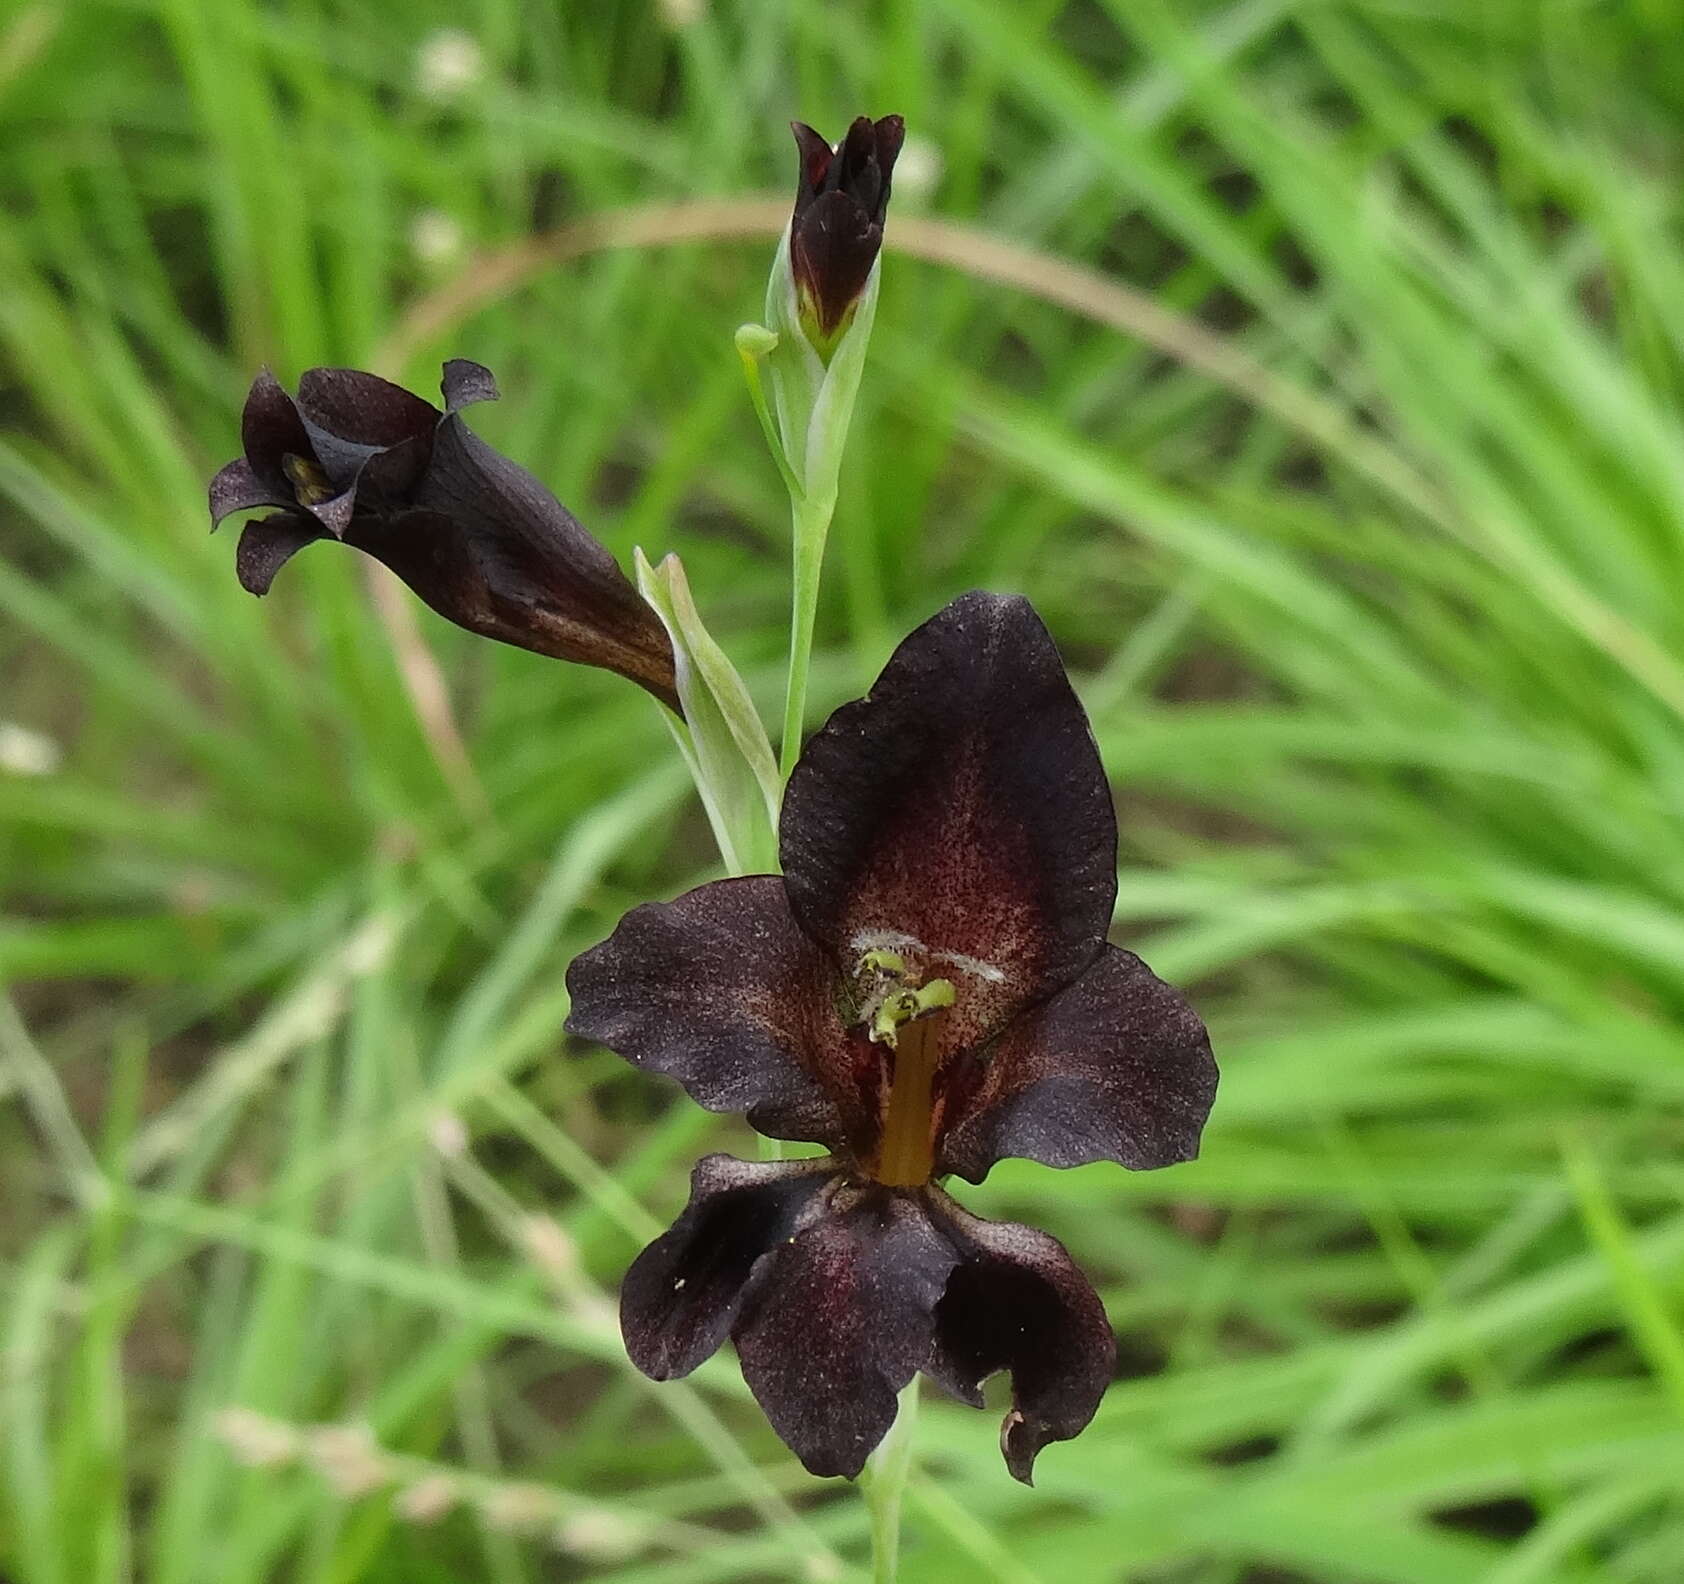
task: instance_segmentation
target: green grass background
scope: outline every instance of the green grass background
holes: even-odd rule
[[[451,309],[488,251],[623,206],[785,191],[791,114],[836,134],[855,111],[903,111],[914,136],[894,215],[958,219],[1034,256],[1027,287],[891,253],[822,606],[814,714],[863,688],[898,635],[964,588],[1022,589],[1046,614],[1094,720],[1124,818],[1118,932],[1206,1013],[1225,1075],[1201,1162],[1154,1175],[1007,1165],[966,1202],[1056,1231],[1099,1283],[1122,1342],[1122,1374],[1086,1435],[1044,1455],[1034,1493],[1005,1477],[991,1416],[929,1401],[907,1511],[907,1579],[1191,1584],[1521,1584],[1684,1579],[1684,910],[1683,16],[1675,0],[886,0],[879,5],[471,0],[7,0],[0,8],[0,723],[36,732],[0,772],[0,1574],[18,1583],[862,1579],[866,1518],[853,1490],[808,1479],[760,1421],[729,1358],[656,1388],[623,1360],[609,1302],[628,1258],[680,1205],[691,1159],[750,1137],[561,1033],[564,965],[633,903],[709,876],[707,833],[649,700],[616,679],[482,643],[421,612],[406,676],[353,555],[313,549],[260,605],[235,586],[232,534],[205,535],[203,481],[235,450],[239,399],[254,369],[388,358],[417,302],[448,294],[399,372],[428,392],[444,355],[488,362],[506,393],[473,422],[547,480],[617,552],[680,550],[709,623],[776,718],[787,588],[785,502],[744,394],[730,331],[759,312],[769,237],[593,249]],[[1117,285],[1146,340],[1042,290],[1073,264]],[[432,656],[466,745],[470,781],[411,692]],[[443,28],[476,40],[480,73],[442,88],[422,63]]]

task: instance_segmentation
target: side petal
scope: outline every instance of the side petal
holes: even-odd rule
[[[798,176],[794,214],[798,217],[820,192],[825,191],[834,151],[828,140],[807,124],[793,120],[790,124],[798,149]]]
[[[628,913],[607,941],[575,958],[566,976],[572,1004],[567,1031],[603,1043],[642,1069],[674,1078],[700,1105],[715,1111],[746,1113],[752,1126],[770,1136],[844,1148],[849,1130],[842,1113],[856,1109],[845,1072],[817,1067],[825,1052],[846,1060],[845,1036],[830,997],[834,971],[794,923],[777,876],[752,876],[706,884],[669,903],[642,904]]]
[[[1025,599],[973,593],[956,600],[903,640],[866,698],[841,707],[809,741],[787,787],[781,825],[782,865],[796,917],[845,965],[867,946],[909,937],[937,959],[923,966],[955,978],[961,995],[947,1015],[955,1044],[973,1043],[1002,1026],[1013,1013],[1076,978],[1100,950],[1115,898],[1116,822],[1096,746],[1049,634]]]
[[[607,551],[535,477],[481,440],[454,413],[439,424],[432,442],[431,462],[411,497],[418,517],[369,526],[363,548],[383,561],[438,613],[472,631],[546,655],[614,670],[678,709],[672,648],[664,627]]]
[[[329,537],[314,520],[297,513],[281,513],[248,523],[242,531],[236,554],[236,572],[241,585],[249,592],[260,597],[267,594],[278,571],[299,550],[321,538]]]
[[[291,491],[283,491],[273,483],[260,478],[245,458],[240,456],[220,469],[209,485],[208,500],[213,529],[232,513],[261,506],[290,506],[295,503]]]
[[[932,1224],[920,1198],[879,1189],[861,1192],[851,1205],[843,1205],[844,1190],[833,1198],[828,1212],[758,1266],[733,1333],[745,1378],[775,1431],[814,1475],[855,1477],[895,1419],[897,1394],[925,1364],[932,1345],[934,1311],[959,1255],[950,1240]]]
[[[938,1190],[931,1192],[938,1216],[965,1252],[936,1307],[934,1349],[924,1370],[965,1402],[982,1407],[982,1384],[1000,1369],[1011,1372],[1014,1404],[1002,1423],[1001,1449],[1012,1477],[1031,1485],[1034,1459],[1047,1443],[1074,1438],[1091,1420],[1115,1371],[1115,1338],[1097,1293],[1060,1243],[1051,1236],[1019,1224],[989,1222],[971,1215]]]
[[[640,1254],[625,1275],[619,1300],[622,1331],[630,1360],[645,1374],[659,1381],[685,1376],[716,1351],[730,1331],[741,1308],[744,1289],[757,1260],[788,1240],[821,1211],[824,1197],[837,1181],[834,1163],[827,1159],[753,1164],[718,1153],[701,1159],[692,1172],[689,1203],[674,1225]]]
[[[499,400],[500,393],[494,377],[489,369],[469,359],[457,358],[446,361],[442,368],[441,391],[448,414],[478,402]]]
[[[1159,979],[1133,954],[1109,944],[1079,980],[1011,1022],[972,1072],[958,1076],[949,1087],[939,1154],[939,1169],[979,1183],[999,1158],[1023,1157],[1061,1168],[1107,1159],[1133,1169],[1152,1169],[1195,1158],[1219,1077],[1203,1022],[1179,992]]]

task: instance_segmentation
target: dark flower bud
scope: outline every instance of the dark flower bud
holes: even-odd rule
[[[905,138],[903,118],[894,114],[875,120],[859,116],[835,149],[809,125],[791,123],[801,160],[790,234],[790,259],[804,327],[819,348],[831,346],[845,326],[867,283],[880,250],[893,168]]]
[[[218,472],[209,489],[213,527],[233,512],[267,505],[281,510],[245,525],[236,556],[239,581],[252,594],[265,595],[280,568],[302,547],[322,538],[336,539],[379,559],[437,613],[465,629],[541,654],[609,669],[639,684],[678,711],[672,646],[660,621],[607,551],[535,477],[476,436],[459,416],[462,408],[499,394],[489,370],[459,358],[444,366],[444,410],[373,373],[320,367],[303,373],[295,400],[264,370],[253,383],[242,416],[242,455]]]

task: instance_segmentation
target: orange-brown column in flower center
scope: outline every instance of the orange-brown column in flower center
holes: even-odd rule
[[[899,1028],[893,1056],[894,1067],[880,1147],[873,1177],[886,1187],[917,1187],[929,1182],[933,1167],[932,1120],[933,1077],[939,1060],[938,1027],[943,1017],[939,1010],[906,1023]]]

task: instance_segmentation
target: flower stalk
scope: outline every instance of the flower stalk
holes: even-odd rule
[[[899,1395],[895,1421],[868,1464],[863,1482],[864,1496],[870,1520],[873,1584],[897,1584],[903,1500],[912,1469],[915,1432],[919,1406],[919,1387],[916,1378]]]
[[[786,783],[799,755],[804,727],[811,658],[824,557],[834,505],[834,494],[818,502],[804,496],[792,497],[792,598],[790,642],[780,754],[780,773]]]

